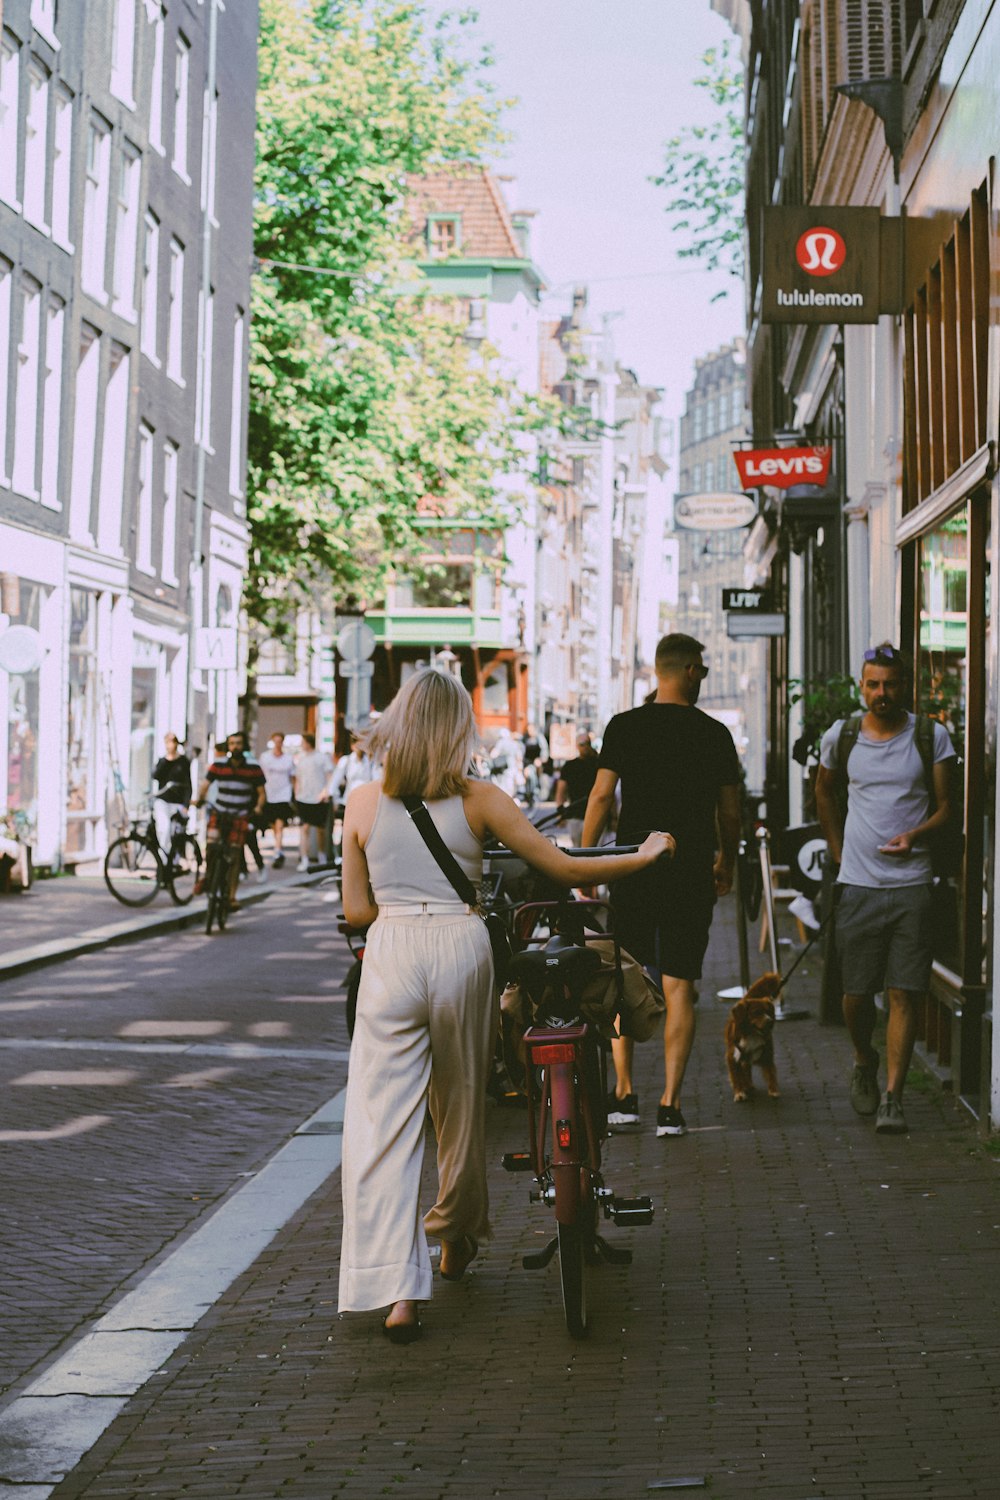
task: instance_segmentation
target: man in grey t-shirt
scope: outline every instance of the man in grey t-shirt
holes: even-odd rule
[[[833,859],[838,865],[837,945],[843,973],[845,1020],[856,1052],[850,1099],[858,1114],[876,1114],[876,1131],[899,1134],[907,1129],[900,1102],[916,1034],[918,1006],[929,985],[932,956],[930,912],[933,876],[927,838],[946,823],[950,813],[948,761],[955,753],[943,724],[933,725],[933,798],[916,734],[916,716],[905,709],[912,679],[902,654],[888,643],[865,652],[860,687],[866,710],[847,760],[847,815],[844,823],[837,791],[841,778],[839,746],[844,720],[836,722],[823,737],[816,789],[817,813]],[[879,1099],[878,1054],[871,1045],[876,1016],[873,996],[884,989],[888,1001],[886,1093]]]

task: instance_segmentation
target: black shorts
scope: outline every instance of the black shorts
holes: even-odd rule
[[[258,820],[258,826],[262,828],[268,828],[276,821],[289,822],[294,815],[294,809],[291,802],[266,802]]]
[[[712,866],[700,864],[695,867],[659,866],[616,882],[611,888],[616,933],[623,948],[648,967],[672,978],[694,981],[700,979],[716,900]]]
[[[320,828],[326,828],[332,809],[332,805],[329,801],[320,803],[305,803],[296,801],[294,805],[296,813],[302,823],[308,826]]]

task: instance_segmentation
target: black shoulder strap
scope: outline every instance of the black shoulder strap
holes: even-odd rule
[[[857,742],[861,728],[862,716],[856,715],[843,719],[837,742],[837,770],[842,778],[847,779],[847,764],[851,751]]]
[[[454,856],[445,844],[426,806],[420,797],[415,795],[402,798],[403,805],[439,867],[462,901],[472,906],[478,905],[479,897],[473,882],[466,876]]]

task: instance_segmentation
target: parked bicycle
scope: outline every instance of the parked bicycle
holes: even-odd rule
[[[606,1185],[602,1170],[602,1143],[607,1137],[607,1041],[584,1013],[583,996],[588,982],[606,962],[591,943],[613,943],[615,988],[620,1008],[624,993],[620,946],[607,927],[607,902],[561,899],[528,903],[515,913],[514,928],[533,930],[541,917],[549,930],[542,947],[528,947],[513,958],[511,979],[523,986],[531,1005],[532,1023],[523,1035],[524,1089],[527,1098],[529,1151],[506,1153],[501,1162],[507,1171],[532,1171],[536,1182],[529,1199],[555,1208],[556,1233],[543,1249],[521,1257],[525,1269],[544,1269],[557,1254],[566,1327],[573,1338],[585,1337],[588,1327],[586,1267],[601,1261],[623,1265],[631,1263],[631,1250],[611,1246],[599,1232],[601,1217],[621,1225],[651,1224],[654,1206],[648,1196],[623,1198]],[[569,851],[577,855],[633,852],[622,847]]]
[[[143,827],[141,817],[134,818],[128,831],[110,845],[104,860],[104,878],[110,892],[121,903],[130,907],[141,907],[150,903],[160,889],[166,889],[176,905],[187,905],[192,898],[202,865],[202,854],[196,839],[188,832],[183,814],[171,819],[170,846],[165,852],[157,839],[155,823],[151,816]]]

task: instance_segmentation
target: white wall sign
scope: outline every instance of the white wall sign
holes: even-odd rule
[[[741,494],[722,492],[679,496],[674,501],[674,525],[690,530],[707,531],[739,529],[749,525],[758,515],[757,501]]]
[[[237,645],[238,631],[232,627],[199,627],[195,629],[194,650],[194,665],[197,670],[235,670],[237,666]]]

